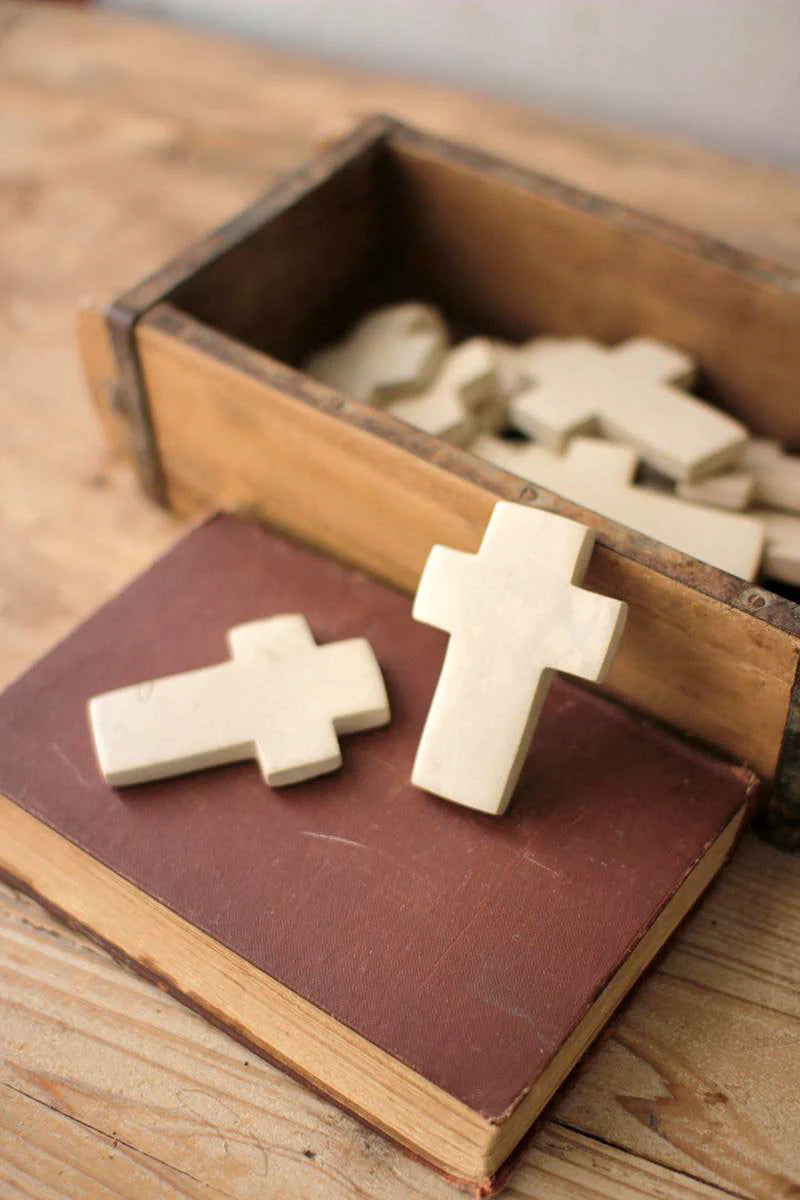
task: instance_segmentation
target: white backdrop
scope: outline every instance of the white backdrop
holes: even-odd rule
[[[105,0],[108,7],[160,15],[266,39],[276,47],[312,53],[336,61],[467,86],[568,114],[684,137],[749,157],[800,167],[800,0],[426,0]]]

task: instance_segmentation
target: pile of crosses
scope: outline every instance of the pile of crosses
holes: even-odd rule
[[[580,337],[541,336],[518,345],[478,336],[452,345],[445,322],[434,306],[408,301],[374,311],[359,322],[344,340],[313,355],[304,368],[311,376],[358,401],[384,408],[415,428],[454,443],[538,485],[712,565],[752,581],[760,570],[768,577],[800,586],[800,457],[785,454],[778,442],[751,438],[745,425],[689,392],[696,378],[696,364],[683,351],[649,338],[637,337],[610,348]]]

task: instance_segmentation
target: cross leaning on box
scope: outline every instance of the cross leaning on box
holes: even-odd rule
[[[604,679],[625,626],[626,604],[576,587],[584,576],[595,540],[590,528],[557,515],[501,501],[495,507],[477,556],[435,545],[423,571],[413,608],[413,618],[447,631],[451,636],[440,677],[422,734],[412,772],[414,785],[484,812],[502,814],[511,798],[555,669],[595,681]]]

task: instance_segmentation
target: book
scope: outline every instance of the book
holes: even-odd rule
[[[757,788],[757,778],[595,692],[563,679],[555,680],[510,809],[501,819],[465,809],[410,786],[410,769],[445,650],[446,635],[411,620],[409,597],[246,519],[218,515],[199,527],[28,671],[0,697],[0,874],[257,1052],[278,1063],[448,1175],[487,1191],[500,1179],[510,1155],[564,1077],[728,857]],[[104,782],[95,759],[85,710],[89,697],[118,687],[223,661],[228,628],[261,616],[305,613],[318,642],[367,636],[384,671],[393,713],[389,727],[344,738],[342,770],[292,787],[269,789],[253,761],[116,791]]]

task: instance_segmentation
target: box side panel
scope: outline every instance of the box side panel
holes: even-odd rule
[[[127,424],[121,442],[133,460],[145,492],[161,504],[166,501],[163,474],[134,343],[135,325],[145,312],[167,298],[178,297],[193,313],[289,360],[318,342],[320,333],[313,320],[315,314],[335,312],[345,323],[364,301],[343,301],[348,286],[363,292],[363,281],[377,275],[370,263],[379,263],[383,206],[377,197],[386,136],[395,123],[389,118],[378,116],[365,119],[351,134],[282,179],[259,200],[109,304],[103,314],[116,363],[116,378],[108,396],[108,406]],[[79,334],[94,401],[99,395],[91,359],[103,350],[91,308],[83,314]],[[114,418],[106,422],[115,445],[120,443]]]
[[[136,319],[157,303],[180,294],[190,295],[193,282],[198,276],[209,279],[219,264],[221,271],[219,278],[231,278],[223,263],[227,255],[243,244],[252,245],[262,228],[315,191],[322,189],[341,172],[358,162],[366,165],[368,175],[373,163],[382,160],[381,148],[388,134],[397,124],[392,118],[376,115],[364,119],[351,133],[335,142],[311,160],[282,176],[261,196],[248,207],[191,245],[161,268],[116,298],[113,303]],[[199,294],[205,290],[201,284]]]
[[[381,163],[384,156],[380,143],[374,143],[339,167],[337,171],[279,211],[186,280],[172,293],[171,300],[199,319],[287,362],[299,362],[314,347],[341,335],[359,311],[380,300],[382,251]]]
[[[131,431],[130,422],[125,418],[119,379],[119,368],[106,319],[100,307],[86,305],[79,311],[77,323],[77,336],[79,353],[90,398],[98,414],[107,440],[115,457],[132,456],[133,450],[130,444]]]
[[[670,555],[653,542],[651,563],[632,548],[642,541],[627,531],[451,447],[416,432],[382,412],[354,404],[285,367],[189,319],[168,306],[160,306],[139,324],[137,342],[172,504],[185,511],[210,503],[254,514],[411,592],[434,542],[475,551],[497,498],[536,503],[597,526],[601,535],[587,578],[588,587],[626,600],[631,608],[626,632],[607,686],[612,693],[677,727],[746,760],[767,777],[774,776],[798,655],[798,637],[736,608],[726,596],[707,594],[722,580],[734,591],[748,586],[687,559],[683,580],[678,557],[673,578],[659,564]],[[769,594],[749,586],[747,593],[764,605]]]
[[[495,160],[404,129],[392,136],[395,209],[412,270],[448,309],[460,312],[466,325],[520,339],[540,331],[588,335],[610,344],[638,333],[661,337],[693,353],[701,364],[705,392],[745,420],[754,431],[800,446],[800,406],[797,402],[797,380],[800,375],[800,281],[789,273],[721,244]]]

